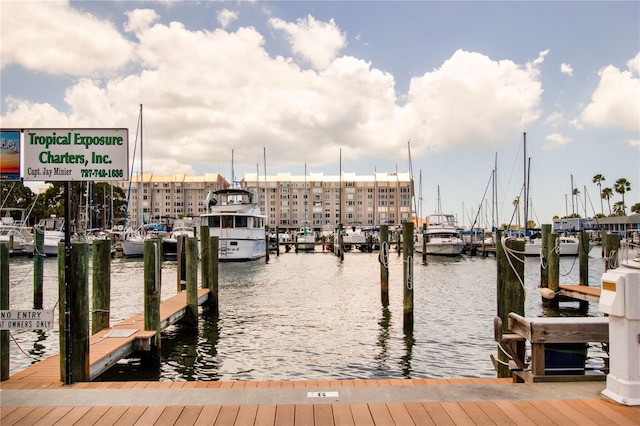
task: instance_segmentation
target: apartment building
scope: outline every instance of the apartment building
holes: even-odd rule
[[[258,176],[258,173],[246,173],[244,178],[240,183],[241,187],[259,194],[259,202],[262,210],[267,216],[267,224],[271,227],[278,227],[293,230],[301,228],[304,224],[317,231],[333,228],[340,224],[346,225],[375,226],[382,224],[398,224],[412,220],[413,183],[409,173],[376,173],[372,175],[358,175],[354,173],[342,173],[342,176],[319,173],[311,173],[306,176],[287,173],[280,173],[270,176]]]
[[[209,191],[214,191],[230,187],[226,179],[218,173],[207,173],[203,176],[188,176],[183,173],[175,173],[169,176],[157,176],[150,172],[145,172],[142,177],[138,174],[132,177],[131,181],[122,181],[115,183],[127,193],[131,186],[130,202],[128,209],[128,224],[135,228],[141,225],[141,218],[143,214],[146,222],[152,222],[167,218],[196,217],[206,212],[204,201]]]

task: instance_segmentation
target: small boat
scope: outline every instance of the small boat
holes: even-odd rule
[[[345,251],[349,251],[353,249],[357,249],[363,251],[369,251],[368,246],[367,236],[362,229],[362,228],[356,225],[350,225],[343,230],[342,241],[343,247]]]
[[[202,225],[209,227],[209,235],[219,237],[219,251],[218,255],[220,261],[245,261],[258,259],[266,255],[266,237],[264,224],[266,216],[262,214],[259,205],[253,202],[253,193],[239,188],[231,188],[208,193],[205,203],[208,212],[200,216]]]
[[[619,259],[619,265],[631,269],[640,270],[640,244],[636,244],[629,241],[625,240],[620,242]]]
[[[128,258],[143,257],[145,239],[154,238],[162,238],[166,233],[165,229],[161,226],[156,224],[146,224],[134,231],[129,228],[125,234],[124,238],[121,242],[123,255]]]
[[[65,233],[64,229],[65,223],[63,218],[50,217],[52,218],[41,219],[38,224],[39,228],[44,230],[44,247],[42,253],[37,253],[33,241],[32,241],[25,245],[26,250],[33,255],[43,255],[53,257],[58,256],[58,244],[65,240]]]
[[[32,241],[31,228],[27,227],[25,216],[26,210],[18,208],[2,208],[4,214],[0,216],[0,243],[6,243],[10,244],[9,249],[11,255],[28,254],[28,246]]]
[[[426,232],[418,234],[417,242],[415,245],[415,251],[419,253],[423,253],[423,237],[425,240],[424,244],[427,255],[458,256],[461,255],[466,245],[460,233],[455,224],[455,219],[453,214],[439,213],[434,213],[426,217],[427,223]]]
[[[564,236],[562,235],[557,238],[557,248],[559,256],[578,256],[580,243],[579,238],[572,236]],[[525,256],[540,256],[542,249],[542,239],[540,235],[538,238],[529,238],[525,239]],[[589,251],[593,248],[594,244],[590,242],[589,247]]]
[[[296,234],[296,239],[295,241],[296,251],[315,251],[315,232],[310,229],[306,226],[303,226]]]
[[[197,236],[197,230],[195,222],[191,217],[186,219],[179,219],[174,222],[172,230],[169,234],[162,238],[162,252],[164,257],[171,258],[177,258],[177,253],[178,239],[182,237],[192,238]]]

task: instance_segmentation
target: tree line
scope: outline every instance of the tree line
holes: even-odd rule
[[[631,183],[625,178],[620,178],[615,181],[612,188],[610,187],[602,187],[605,180],[605,176],[601,174],[596,174],[591,181],[598,186],[600,196],[601,212],[596,216],[601,217],[605,217],[604,206],[604,200],[607,200],[608,212],[609,216],[615,215],[622,216],[626,215],[625,193],[631,191]],[[611,199],[614,195],[614,191],[621,195],[621,201],[618,201],[613,204],[613,210],[611,204]],[[640,213],[640,203],[636,203],[631,206],[630,211],[633,213]]]
[[[88,227],[108,229],[119,219],[124,218],[126,206],[126,194],[122,189],[107,182],[70,182],[70,217],[73,229],[83,229]],[[37,224],[39,220],[53,216],[64,217],[65,199],[65,182],[46,182],[51,184],[44,193],[38,194],[34,192],[20,181],[5,181],[0,183],[0,197],[2,208],[17,208],[24,209],[28,212],[27,225],[32,226]]]

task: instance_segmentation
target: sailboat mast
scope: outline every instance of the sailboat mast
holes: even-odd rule
[[[523,148],[524,154],[524,177],[523,181],[524,183],[523,194],[524,198],[523,209],[523,217],[524,231],[526,236],[527,225],[528,223],[528,175],[527,158],[526,135],[525,131],[523,135],[524,137],[524,150]]]
[[[140,226],[144,225],[143,202],[142,204],[143,192],[143,106],[144,105],[140,104],[139,124],[140,128],[140,177],[139,181],[138,202],[138,212],[140,216],[141,220]]]

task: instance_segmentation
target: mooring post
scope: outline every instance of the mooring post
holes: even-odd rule
[[[496,237],[497,284],[497,306],[498,316],[501,320],[502,324],[502,332],[508,335],[508,313],[514,312],[524,317],[525,290],[524,292],[524,258],[525,242],[511,238],[502,240],[501,231],[498,231]],[[511,372],[508,366],[509,357],[498,347],[498,377],[502,378],[511,377]]]
[[[342,224],[339,224],[338,229],[338,249],[337,254],[340,258],[341,261],[345,260],[344,259],[344,251],[343,234],[343,230],[344,228]]]
[[[111,267],[111,241],[108,239],[94,239],[92,245],[92,261],[93,265],[92,278],[92,324],[91,322],[92,335],[110,326],[110,305]]]
[[[201,288],[208,288],[209,273],[211,252],[208,244],[210,232],[208,226],[201,226],[200,231],[200,244],[201,272]],[[198,241],[196,237],[196,243]],[[196,248],[197,250],[197,243]],[[196,261],[197,263],[197,256]]]
[[[604,250],[605,256],[605,272],[616,267],[618,263],[618,254],[620,246],[620,234],[616,233],[607,233],[605,239],[605,246]]]
[[[389,264],[388,266],[389,255],[388,225],[380,225],[380,249],[379,253],[380,273],[381,299],[383,307],[388,307],[389,303]]]
[[[152,356],[158,356],[161,341],[160,338],[160,307],[161,285],[161,277],[157,274],[158,270],[158,265],[162,262],[158,255],[158,250],[159,240],[155,239],[149,239],[144,241],[143,249],[144,291],[144,326],[146,331],[155,331],[156,333],[154,345],[152,349]]]
[[[0,310],[9,310],[9,245],[6,243],[0,243]],[[9,379],[10,368],[9,357],[9,330],[0,330],[0,381],[4,381]]]
[[[73,382],[90,381],[89,343],[90,343],[88,278],[89,278],[88,270],[89,244],[85,242],[72,242],[70,256],[70,276],[67,280],[70,292],[67,298],[70,302],[69,311],[69,326],[71,342],[70,349],[71,373]]]
[[[590,244],[589,237],[587,233],[582,230],[579,235],[579,285],[585,286],[589,286],[589,250]],[[587,310],[590,304],[586,301],[580,301],[579,304],[581,310]]]
[[[198,298],[197,294],[198,292],[197,282],[198,272],[198,243],[196,237],[189,237],[187,241],[186,253],[187,257],[187,281],[186,288],[187,312],[185,318],[185,322],[193,325],[197,328]]]
[[[413,238],[414,230],[414,226],[413,222],[403,222],[403,269],[404,293],[403,302],[403,327],[405,331],[409,330],[413,330],[414,316],[413,312],[414,308],[413,303],[413,262],[414,242]]]
[[[540,288],[549,288],[548,279],[548,244],[549,236],[552,231],[552,224],[542,224],[542,237],[541,248],[542,252],[541,254],[542,258],[540,263]],[[546,299],[543,298],[543,305]]]
[[[560,277],[559,265],[560,267],[559,246],[559,234],[555,233],[551,233],[549,236],[548,247],[547,245],[548,253],[548,288],[556,294],[560,291],[559,285]],[[549,299],[548,305],[552,307],[558,307],[558,298]]]
[[[66,342],[66,307],[64,301],[66,300],[65,279],[65,245],[63,241],[58,244],[58,295],[59,339],[60,380],[66,383],[67,380],[66,369],[67,371],[66,352],[67,347]]]
[[[427,252],[426,245],[427,241],[426,234],[427,224],[423,222],[421,233],[422,231],[422,260],[425,265],[427,262]]]
[[[278,257],[280,254],[280,242],[279,244],[280,229],[277,225],[276,227],[276,256]]]
[[[36,226],[33,228],[34,238],[34,260],[33,258],[34,266],[34,309],[43,309],[43,267],[44,261],[44,231],[40,226]]]
[[[269,243],[270,243],[269,238],[269,226],[267,225],[265,225],[265,262],[268,263],[269,261],[270,256]],[[277,246],[277,241],[276,244]]]
[[[209,285],[210,291],[208,303],[215,314],[218,314],[219,310],[219,300],[218,296],[219,280],[218,274],[219,264],[219,258],[218,254],[219,246],[219,236],[211,236],[209,239],[209,247],[211,255],[211,263],[209,271]]]
[[[179,235],[177,238],[177,293],[179,293],[184,290],[185,290],[186,286],[186,235]]]

